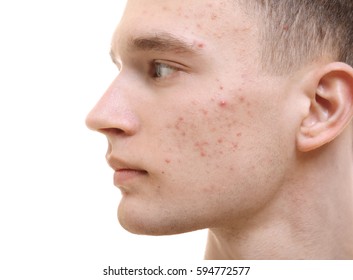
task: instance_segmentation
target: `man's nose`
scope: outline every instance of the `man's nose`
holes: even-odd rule
[[[126,96],[127,95],[122,94],[123,89],[119,87],[116,80],[113,83],[90,112],[86,118],[86,123],[87,127],[93,130],[104,133],[111,132],[113,131],[120,134],[132,135],[138,130],[139,124],[137,117],[134,113],[130,103]]]

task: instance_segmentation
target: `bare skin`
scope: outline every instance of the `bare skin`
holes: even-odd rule
[[[262,71],[258,56],[261,46],[258,41],[257,21],[244,14],[240,6],[233,1],[173,0],[141,0],[129,0],[123,18],[114,35],[112,43],[112,58],[121,72],[86,119],[90,128],[106,134],[108,141],[107,161],[114,170],[114,184],[123,191],[118,213],[119,220],[124,228],[134,233],[156,235],[174,234],[207,228],[209,232],[205,259],[353,259],[353,227],[352,128],[350,123],[353,113],[353,69],[347,65],[333,61],[326,57],[319,61],[304,66],[296,72],[277,77]]]

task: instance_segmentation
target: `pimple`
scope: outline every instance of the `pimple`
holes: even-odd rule
[[[202,115],[206,115],[204,116],[208,115],[208,111],[206,109],[201,109],[200,111],[204,114]]]
[[[225,89],[224,88],[222,85],[218,88],[221,90]]]
[[[170,159],[165,159],[165,161],[168,165],[171,161]]]
[[[178,131],[180,128],[180,126],[184,120],[184,118],[183,117],[179,117],[178,120],[175,125],[175,127]]]
[[[223,100],[221,100],[218,105],[221,107],[223,107],[223,108],[227,106],[227,102]]]
[[[237,137],[241,137],[242,135],[242,133],[240,132],[236,134]]]
[[[244,96],[240,96],[239,99],[239,100],[242,104],[243,102],[244,104],[245,98]]]
[[[283,27],[284,32],[285,31],[288,31],[289,28],[288,24],[285,24]]]
[[[223,139],[223,138],[220,138],[216,141],[221,144],[221,142],[222,144],[224,140]]]
[[[209,144],[209,143],[205,141],[203,142],[196,142],[195,144],[195,148],[196,146],[199,150],[200,154],[202,157],[206,157],[207,155],[205,150],[205,146],[208,146]]]
[[[200,43],[197,45],[199,49],[200,47],[201,49],[204,48],[205,44],[204,46],[204,43]]]
[[[197,24],[197,26],[196,24],[197,28],[202,29],[202,28],[201,24]]]
[[[219,17],[215,14],[212,14],[211,16],[211,20],[213,20],[213,21],[217,19]]]

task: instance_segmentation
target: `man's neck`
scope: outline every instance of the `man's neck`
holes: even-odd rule
[[[310,162],[302,168],[300,176],[294,176],[286,181],[287,183],[279,192],[277,196],[268,207],[249,219],[229,221],[229,228],[216,228],[210,229],[208,238],[205,259],[353,259],[353,165],[347,161],[340,159],[340,165],[335,165],[333,161],[325,163],[325,158],[320,158],[320,169],[315,162]]]

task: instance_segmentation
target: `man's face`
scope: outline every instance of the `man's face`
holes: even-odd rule
[[[123,18],[114,35],[112,43],[112,56],[120,68],[120,73],[87,118],[88,126],[106,134],[109,145],[107,153],[108,162],[116,171],[114,175],[115,184],[123,191],[118,213],[121,224],[129,231],[144,234],[174,234],[204,228],[225,227],[247,218],[262,208],[274,197],[284,178],[287,158],[294,152],[292,146],[287,144],[293,136],[288,131],[288,117],[291,113],[289,96],[285,96],[286,84],[283,79],[268,76],[261,72],[258,60],[259,49],[256,25],[233,1],[176,0],[129,0]]]

